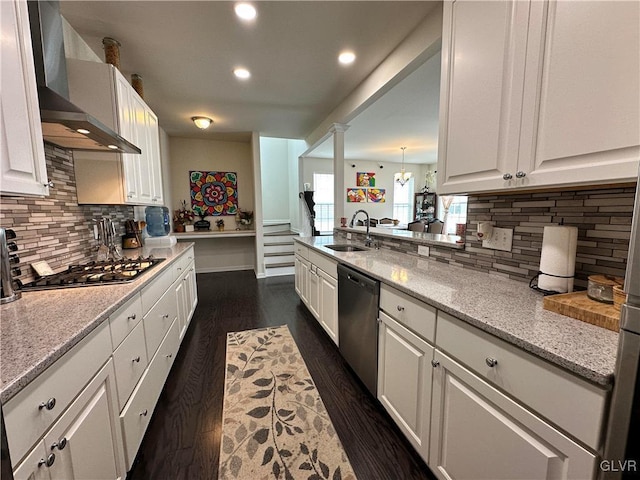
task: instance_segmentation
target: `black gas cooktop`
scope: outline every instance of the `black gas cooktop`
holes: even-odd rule
[[[147,271],[165,259],[149,257],[144,258],[128,259],[100,262],[91,262],[80,265],[72,265],[65,271],[42,277],[32,282],[22,285],[22,290],[39,290],[117,284],[130,282],[138,278]]]

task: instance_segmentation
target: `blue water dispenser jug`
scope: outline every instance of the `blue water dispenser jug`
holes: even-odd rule
[[[147,206],[145,212],[147,233],[152,237],[160,237],[168,235],[170,232],[170,223],[169,210],[167,207],[151,206]]]

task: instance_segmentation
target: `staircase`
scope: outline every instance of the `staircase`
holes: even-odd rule
[[[263,230],[265,273],[267,277],[273,276],[290,275],[294,274],[294,239],[298,234],[290,231],[290,223],[276,224],[264,225]]]

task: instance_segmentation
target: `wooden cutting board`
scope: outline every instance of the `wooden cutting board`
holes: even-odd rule
[[[571,293],[545,296],[543,300],[543,305],[544,309],[577,319],[582,321],[614,331],[619,332],[620,311],[615,308],[612,304],[607,304],[590,299],[585,291]]]

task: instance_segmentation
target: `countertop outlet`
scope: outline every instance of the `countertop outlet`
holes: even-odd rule
[[[489,239],[483,240],[482,246],[485,248],[510,252],[512,249],[513,233],[513,229],[499,228],[494,228],[491,236]]]
[[[347,233],[346,236],[347,240],[351,240],[352,239],[352,235],[351,233]]]
[[[427,246],[419,245],[418,248],[418,254],[424,256],[428,257],[430,252],[430,248]]]

